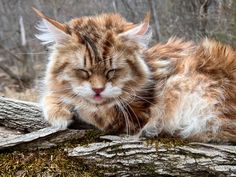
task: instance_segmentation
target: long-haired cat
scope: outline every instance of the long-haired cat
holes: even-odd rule
[[[44,43],[49,45],[51,51],[45,77],[42,104],[44,115],[51,125],[65,128],[72,122],[73,112],[76,111],[84,121],[97,127],[102,130],[120,133],[125,132],[129,134],[135,134],[149,136],[156,136],[163,134],[199,141],[236,141],[236,54],[231,47],[212,40],[204,39],[198,46],[192,42],[186,42],[172,37],[167,43],[155,45],[148,49],[148,43],[151,38],[151,30],[149,24],[149,16],[146,17],[142,23],[136,25],[127,21],[118,14],[106,14],[76,18],[66,23],[60,23],[44,15],[35,9],[36,13],[43,19],[37,27],[42,33],[36,36]]]

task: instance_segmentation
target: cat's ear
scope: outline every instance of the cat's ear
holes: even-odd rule
[[[59,23],[59,22],[48,17],[38,10],[32,7],[38,16],[42,18],[42,20],[38,25],[37,23],[36,28],[42,33],[40,34],[35,35],[38,39],[42,41],[43,44],[58,43],[62,43],[70,38],[70,35],[66,33],[68,32],[67,27],[65,24]]]
[[[148,45],[150,41],[152,36],[152,32],[151,28],[149,24],[150,20],[150,11],[145,17],[142,23],[139,24],[134,26],[134,27],[120,34],[120,36],[123,36],[129,39],[133,40],[137,42],[144,47],[148,47]]]

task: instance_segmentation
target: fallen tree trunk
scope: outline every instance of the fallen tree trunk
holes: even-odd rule
[[[37,103],[21,101],[17,100],[0,97],[0,125],[27,133],[42,129],[42,128],[49,127],[49,124],[44,120],[41,108],[40,107]],[[94,128],[94,127],[83,122],[79,119],[79,114],[78,116],[75,112],[74,121],[74,122],[71,126],[72,129],[89,129]]]
[[[236,176],[236,146],[224,145],[218,145],[199,143],[173,143],[166,141],[165,143],[157,140],[149,141],[144,141],[127,138],[122,138],[115,136],[105,136],[101,139],[109,140],[109,142],[104,142],[92,143],[85,146],[81,146],[68,150],[69,156],[82,158],[91,165],[94,164],[99,167],[114,169],[109,171],[105,175],[111,176],[113,175],[120,176],[197,176],[195,177],[204,176]]]
[[[74,127],[80,130],[70,130],[68,129],[63,131],[59,129],[54,127],[50,127],[48,123],[44,120],[41,109],[37,103],[27,102],[0,97],[0,127],[2,127],[0,133],[0,150],[6,149],[20,145],[21,149],[43,149],[52,147],[58,145],[58,144],[66,141],[80,138],[84,136],[84,131],[81,129],[88,129],[92,127],[77,120],[73,126]],[[6,134],[10,134],[10,136],[6,136]]]
[[[68,155],[74,158],[79,158],[84,160],[84,162],[97,168],[105,168],[104,175],[110,176],[114,175],[119,176],[166,176],[207,176],[211,175],[236,176],[236,146],[230,145],[220,145],[197,143],[189,143],[174,139],[166,141],[162,139],[152,140],[143,140],[127,138],[122,138],[122,136],[103,136],[100,141],[91,143],[87,145],[79,145],[75,148],[67,149]],[[1,126],[16,130],[22,133],[6,138],[0,138],[0,150],[4,150],[16,146],[22,148],[32,149],[37,148],[47,148],[55,146],[59,143],[77,138],[84,137],[86,131],[80,130],[61,130],[51,127],[44,121],[41,110],[37,104],[4,98],[0,96],[0,122]],[[80,122],[78,128],[84,127],[91,128],[91,127]]]
[[[18,146],[18,149],[25,150],[43,149],[47,149],[55,146],[66,141],[82,138],[85,134],[86,133],[82,130],[59,130],[58,128],[49,127],[42,129],[29,133],[17,136],[6,138],[2,138],[0,141],[0,150],[2,150],[17,146]]]
[[[17,100],[9,99],[2,97],[0,97],[0,123],[2,126],[14,129],[25,132],[30,132],[38,130],[49,126],[49,124],[48,123],[44,121],[43,117],[42,112],[38,104],[30,102],[26,102]]]

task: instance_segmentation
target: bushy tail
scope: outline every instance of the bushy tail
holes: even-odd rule
[[[221,43],[214,40],[210,40],[206,38],[202,42],[196,53],[197,70],[211,74],[222,76],[222,75],[226,76],[230,76],[232,78],[236,79],[236,53],[231,46],[224,44]]]
[[[221,124],[220,129],[214,139],[217,141],[222,142],[226,141],[227,142],[232,142],[236,143],[236,53],[232,47],[228,45],[218,42],[214,40],[204,39],[197,50],[195,54],[196,70],[201,73],[205,74],[213,80],[217,81],[218,85],[216,85],[222,89],[223,98],[221,104],[224,106],[221,110],[222,116],[219,120]]]

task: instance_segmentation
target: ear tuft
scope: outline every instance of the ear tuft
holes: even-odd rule
[[[123,36],[129,39],[133,40],[137,42],[142,46],[144,47],[148,47],[148,45],[152,37],[152,32],[151,28],[149,24],[150,18],[150,13],[148,13],[145,17],[143,21],[143,22],[138,25],[137,25],[133,28],[128,30],[128,31],[121,33],[120,36]]]
[[[38,39],[42,41],[42,44],[46,44],[57,43],[62,43],[67,40],[69,40],[70,37],[71,36],[66,33],[66,25],[60,23],[46,16],[41,12],[34,8],[33,9],[37,15],[42,18],[42,21],[36,25],[36,29],[37,29],[42,33],[40,34],[35,35]]]
[[[54,37],[48,28],[45,24],[46,22],[43,20],[41,21],[37,24],[36,24],[35,28],[39,31],[40,31],[40,34],[36,34],[35,37],[42,41],[42,44],[45,45],[50,44],[55,42],[55,38]]]
[[[68,41],[70,37],[71,36],[67,34],[54,26],[46,20],[45,19],[41,19],[43,20],[41,21],[36,25],[36,29],[40,31],[42,33],[34,35],[37,36],[35,37],[42,41],[42,44],[46,45],[47,44],[58,43],[62,43],[66,41],[67,39]]]

